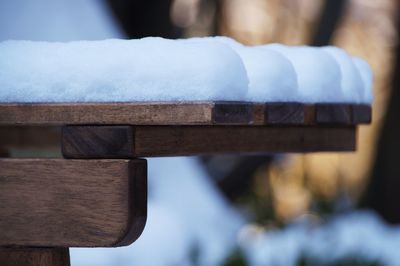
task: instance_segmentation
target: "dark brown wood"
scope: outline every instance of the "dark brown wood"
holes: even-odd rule
[[[265,123],[266,118],[265,117],[266,112],[265,111],[266,105],[262,103],[254,103],[252,106],[253,125],[264,125]]]
[[[251,103],[231,102],[215,102],[212,112],[212,116],[213,124],[240,124],[238,125],[253,124],[253,118],[252,107]]]
[[[335,124],[348,125],[352,124],[352,109],[351,105],[347,104],[316,104],[315,107],[315,113],[316,111],[315,117],[316,121],[314,122],[317,124]]]
[[[300,103],[268,103],[266,106],[265,123],[268,125],[298,125],[305,124],[305,105]]]
[[[355,127],[343,128],[286,127],[282,128],[262,126],[258,127],[230,126],[232,127],[214,126],[203,127],[193,126],[187,126],[165,127],[161,126],[147,127],[135,127],[135,155],[139,157],[154,156],[173,156],[205,154],[221,154],[226,153],[255,154],[283,152],[338,151],[350,151],[355,149]]]
[[[0,126],[0,147],[3,147],[4,149],[19,148],[39,148],[43,149],[52,148],[58,148],[59,144],[61,140],[61,127],[56,127],[24,126],[25,127],[17,126]]]
[[[62,131],[62,149],[64,155],[68,154],[67,157],[76,158],[130,158],[134,152],[134,132],[131,126],[65,126]]]
[[[260,126],[256,127],[236,126],[137,126],[132,128],[133,134],[128,142],[133,144],[130,157],[182,156],[187,155],[210,154],[237,153],[245,154],[260,153],[291,152],[332,151],[351,151],[355,149],[355,127],[274,127]],[[86,141],[87,145],[81,145],[79,151],[71,145],[64,145],[63,153],[66,158],[94,158],[105,157],[110,154],[110,150],[98,148],[96,142],[88,140],[87,134],[82,134],[84,127],[67,127],[68,139],[62,142],[70,142],[71,138],[76,144]],[[103,130],[98,126],[97,136],[102,134]],[[89,129],[92,133],[96,128],[91,126]],[[126,133],[131,131],[126,127]]]
[[[318,104],[314,105],[293,103],[268,103],[264,106],[259,103],[234,102],[137,102],[135,103],[47,103],[25,104],[0,104],[0,126],[31,125],[50,126],[71,124],[72,125],[121,125],[125,124],[134,125],[247,125],[275,124],[284,125],[336,124],[348,125],[359,120],[366,124],[367,119],[362,117],[370,115],[371,111],[364,107],[360,107],[365,110],[358,114],[360,108],[356,107],[356,115],[352,122],[352,106],[347,104]]]
[[[3,266],[70,266],[69,252],[68,248],[0,248],[0,265]]]
[[[46,103],[24,104],[0,104],[0,125],[54,125],[77,124],[135,124],[139,125],[154,124],[160,125],[177,124],[212,124],[212,111],[214,104],[210,102],[198,102],[194,103],[186,102],[169,103],[165,102],[154,102],[150,103],[146,102],[139,102],[137,103]]]
[[[367,124],[371,123],[372,119],[372,111],[371,106],[363,104],[358,104],[360,105],[353,105],[352,108],[352,119],[353,124]]]
[[[127,245],[133,242],[143,230],[146,218],[146,160],[75,160],[53,159],[0,159],[0,229],[0,246],[63,247],[88,247],[97,246],[102,247]]]

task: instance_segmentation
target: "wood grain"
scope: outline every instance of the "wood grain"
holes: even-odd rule
[[[126,124],[133,125],[253,125],[270,124],[285,125],[336,124],[347,125],[357,123],[369,123],[367,118],[371,112],[371,108],[359,107],[352,108],[349,104],[315,104],[317,105],[294,103],[269,103],[265,104],[242,102],[137,102],[135,103],[47,103],[25,104],[0,104],[0,125],[39,125],[43,126],[68,125],[86,125],[90,124],[97,125],[122,125]],[[356,117],[352,120],[352,109],[356,110]]]
[[[372,119],[372,111],[371,106],[363,104],[358,104],[360,105],[353,105],[352,108],[352,121],[354,125],[361,124],[367,124],[371,123]]]
[[[268,103],[265,110],[266,114],[265,115],[265,123],[268,125],[301,125],[306,123],[305,115],[305,105],[301,103]]]
[[[67,248],[0,248],[0,265],[3,266],[70,266],[69,252]]]
[[[317,124],[335,124],[348,125],[352,124],[352,110],[351,105],[347,104],[316,104],[315,107],[316,116],[315,117],[316,121],[314,122]]]
[[[235,124],[242,125],[249,124],[253,124],[253,118],[252,105],[251,103],[237,102],[216,102],[213,107],[212,114],[213,124],[221,124],[219,125],[228,124],[228,125]]]
[[[64,126],[62,132],[62,148],[64,156],[68,158],[127,158],[132,157],[134,150],[134,132],[132,127],[128,126]]]
[[[43,149],[54,148],[58,148],[61,141],[61,127],[54,127],[46,126],[48,127],[34,126],[0,126],[0,147],[5,149],[18,148],[30,149],[28,148],[39,148]]]
[[[234,153],[245,154],[262,153],[328,151],[351,151],[355,149],[355,127],[274,127],[260,126],[256,127],[236,126],[135,126],[125,132],[133,132],[130,142],[134,143],[132,147],[130,157],[182,156],[187,155],[212,154]],[[63,155],[68,158],[101,158],[109,155],[111,151],[98,146],[98,142],[87,140],[87,134],[82,134],[84,128],[71,127],[65,130],[70,134],[64,142],[72,142],[76,143],[87,142],[78,149],[71,145],[64,145]],[[99,125],[97,135],[101,135],[103,131]],[[94,131],[95,127],[90,127],[89,131]]]
[[[0,159],[0,229],[0,246],[62,247],[90,247],[95,246],[102,247],[127,245],[133,242],[142,232],[146,218],[146,160],[75,160],[53,159]]]
[[[27,104],[0,104],[0,125],[54,125],[77,124],[135,124],[139,125],[150,124],[166,125],[171,124],[211,124],[212,120],[212,115],[213,103],[190,103],[186,102],[180,103],[154,103],[49,103]]]

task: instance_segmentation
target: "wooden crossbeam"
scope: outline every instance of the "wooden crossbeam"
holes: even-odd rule
[[[354,126],[344,127],[272,127],[261,126],[257,127],[235,126],[65,126],[62,132],[62,147],[63,155],[67,158],[104,158],[117,157],[122,158],[141,157],[174,156],[233,153],[246,154],[251,154],[287,152],[336,151],[351,151],[355,149],[356,130]]]
[[[47,126],[51,125],[84,124],[116,125],[120,124],[141,125],[310,125],[327,124],[356,125],[362,123],[369,123],[371,118],[371,107],[367,105],[333,104],[272,103],[226,102],[138,102],[134,103],[64,103],[0,104],[0,125],[36,125]]]
[[[136,240],[143,230],[146,218],[147,191],[146,184],[146,160],[75,160],[53,159],[0,159],[0,246],[59,247],[102,247],[127,245]]]

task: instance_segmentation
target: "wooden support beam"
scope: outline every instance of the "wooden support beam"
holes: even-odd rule
[[[138,238],[144,227],[146,216],[147,193],[146,176],[146,160],[75,160],[53,159],[0,159],[0,229],[0,246],[61,247],[103,247],[128,245]]]
[[[121,126],[114,127],[110,126],[68,126],[63,128],[63,155],[67,158],[104,158],[117,155],[123,157],[143,157],[174,156],[233,153],[248,154],[257,154],[283,152],[339,151],[355,151],[356,127],[274,127],[260,126],[256,127],[236,126]]]
[[[68,248],[0,248],[0,265],[5,266],[70,266],[69,252]]]

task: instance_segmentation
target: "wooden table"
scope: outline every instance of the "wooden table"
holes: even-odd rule
[[[371,109],[369,105],[330,104],[216,102],[149,102],[143,103],[72,103],[0,104],[0,153],[3,157],[0,161],[0,248],[0,265],[69,265],[68,247],[113,247],[129,245],[139,237],[145,225],[147,210],[147,162],[139,157],[171,156],[232,153],[243,154],[330,151],[354,151],[356,147],[356,129],[359,124],[368,124],[371,120]],[[4,158],[14,149],[23,149],[28,147],[39,149],[47,147],[58,149],[64,158]]]

